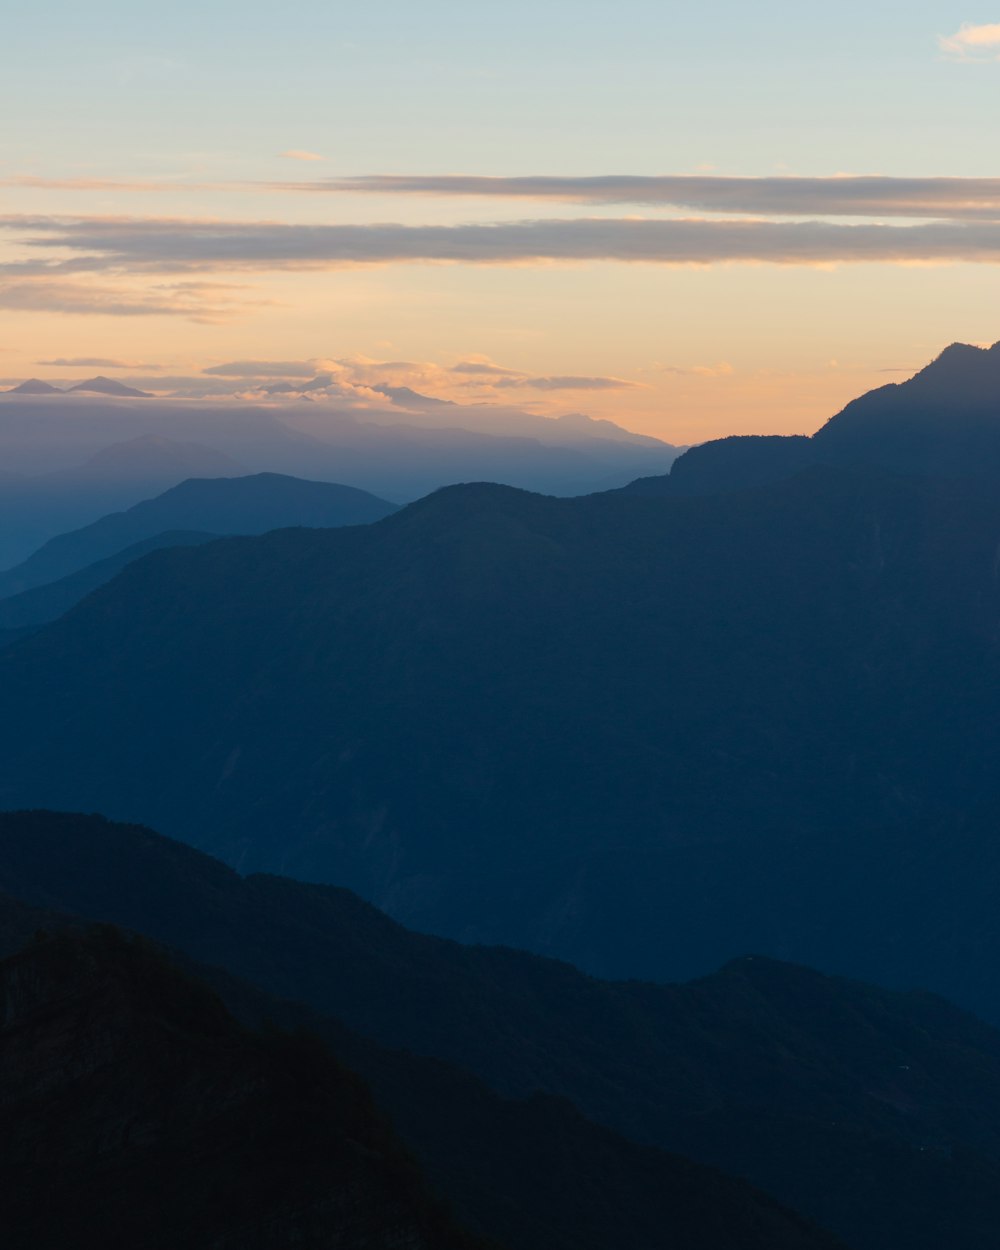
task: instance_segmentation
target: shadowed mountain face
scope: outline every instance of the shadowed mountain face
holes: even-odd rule
[[[21,636],[34,631],[42,625],[58,618],[93,590],[109,581],[126,565],[151,551],[177,546],[190,546],[213,540],[217,535],[188,530],[168,530],[133,544],[114,554],[58,579],[0,599],[0,642],[6,634]]]
[[[353,1181],[337,1136],[346,1129],[359,1156],[352,1192],[358,1202],[343,1245],[379,1245],[366,1201],[379,1202],[382,1222],[399,1221],[398,1246],[425,1245],[417,1233],[430,1231],[435,1250],[472,1246],[426,1198],[416,1169],[387,1130],[353,1071],[363,1074],[433,1185],[466,1224],[511,1250],[656,1250],[665,1244],[699,1250],[844,1250],[841,1244],[744,1182],[619,1136],[584,1119],[566,1100],[537,1095],[520,1101],[505,1099],[456,1066],[376,1045],[339,1023],[174,952],[154,950],[113,932],[87,932],[85,924],[0,896],[0,953],[20,931],[15,950],[42,926],[63,938],[43,942],[0,967],[0,1002],[7,970],[21,983],[57,952],[62,981],[26,1010],[19,1000],[0,1064],[0,1084],[21,1087],[0,1112],[0,1128],[17,1132],[24,1089],[48,1077],[49,1097],[74,1083],[74,1069],[87,1068],[66,1118],[32,1127],[48,1141],[43,1165],[31,1179],[77,1215],[114,1183],[123,1188],[97,1230],[116,1218],[164,1225],[146,1244],[194,1244],[176,1231],[180,1219],[197,1224],[202,1194],[215,1192],[213,1219],[235,1238],[225,1245],[270,1245],[278,1206],[289,1210],[281,1225],[286,1237],[300,1236],[300,1223],[312,1230],[301,1244],[330,1246],[345,1185]],[[160,1188],[177,1192],[171,1211],[139,1211],[149,1165],[166,1154]],[[74,1206],[73,1183],[87,1183],[76,1154],[90,1134],[99,1192]],[[267,1077],[294,1076],[280,1120],[266,1105]],[[214,1051],[228,1049],[233,1065],[204,1098],[198,1096]],[[213,1152],[217,1118],[242,1121],[247,1139]],[[55,1219],[42,1203],[23,1218],[33,1247],[49,1244],[37,1235]],[[239,1099],[240,1059],[253,1058],[260,1062],[256,1090]],[[6,1173],[0,1183],[6,1213],[31,1205],[32,1193],[7,1196],[17,1176]],[[237,1029],[196,978],[208,982],[247,1030],[264,1029],[265,1037]],[[181,1038],[173,1052],[148,1043],[156,1026]],[[86,1012],[74,1032],[60,1028],[79,1004]],[[94,1240],[66,1237],[55,1245],[106,1245],[95,1230]],[[310,1089],[318,1105],[303,1114],[295,1097]],[[290,1184],[288,1177],[304,1147],[312,1153]],[[166,1117],[160,1111],[178,1085],[182,1096]],[[320,1210],[309,1209],[310,1192],[319,1188]],[[328,1131],[318,1137],[311,1125],[322,1118]],[[233,1173],[246,1179],[242,1198]],[[168,957],[183,977],[164,965]]]
[[[810,465],[864,465],[925,476],[975,479],[996,483],[1000,478],[1000,345],[987,349],[955,343],[909,381],[879,388],[852,402],[812,436],[737,436],[715,440],[691,449],[676,461],[668,476],[640,479],[624,489],[637,494],[708,494],[755,487],[780,480]]]
[[[473,1250],[479,1243],[451,1228],[421,1189],[416,1172],[371,1106],[364,1087],[316,1044],[275,1034],[265,1037],[242,1030],[205,988],[177,973],[146,947],[111,933],[45,939],[0,964],[0,1186],[4,1215],[4,1244],[14,1250],[107,1246],[252,1248],[343,1245],[400,1250]]]
[[[468,947],[407,931],[345,891],[272,877],[241,878],[214,860],[150,832],[89,817],[25,812],[0,816],[0,890],[37,906],[135,927],[206,964],[222,968],[281,998],[295,998],[357,1030],[352,1035],[313,1021],[344,1061],[370,1079],[381,1103],[448,1195],[466,1194],[461,1218],[483,1230],[527,1230],[528,1224],[502,1223],[478,1174],[491,1173],[531,1216],[532,1238],[545,1224],[581,1235],[559,1211],[558,1187],[546,1198],[530,1179],[575,1149],[577,1178],[599,1176],[598,1159],[619,1160],[592,1187],[609,1198],[612,1171],[629,1190],[633,1235],[657,1209],[641,1176],[655,1176],[653,1161],[636,1155],[631,1182],[626,1151],[587,1131],[550,1100],[505,1106],[454,1070],[389,1055],[357,1037],[463,1065],[502,1096],[520,1098],[539,1090],[573,1101],[588,1116],[637,1140],[672,1149],[746,1177],[862,1250],[991,1250],[1000,1213],[1000,1034],[929,995],[891,993],[757,957],[738,960],[705,980],[682,986],[599,982],[564,964],[509,950]],[[228,1003],[251,1023],[265,1014],[292,1026],[296,1021],[217,982]],[[589,1184],[579,1183],[570,1205],[600,1227]],[[651,1190],[675,1184],[665,1172]]]
[[[397,506],[360,490],[331,483],[306,481],[277,474],[258,474],[250,476],[187,480],[152,499],[134,505],[125,512],[111,514],[82,529],[52,539],[19,566],[0,574],[0,596],[9,596],[50,583],[114,557],[137,544],[150,542],[166,531],[179,530],[227,534],[256,534],[277,528],[293,526],[326,527],[368,523],[391,514]],[[91,582],[99,586],[108,576]]]
[[[1000,940],[989,884],[995,871],[997,642],[999,502],[913,482],[820,469],[759,494],[665,501],[609,496],[557,501],[490,486],[446,490],[371,527],[285,532],[150,554],[52,626],[0,655],[0,794],[6,806],[53,805],[148,821],[241,865],[346,884],[418,927],[560,954],[601,973],[663,977],[697,975],[747,949],[896,984],[925,984],[1000,1018],[989,960]]]

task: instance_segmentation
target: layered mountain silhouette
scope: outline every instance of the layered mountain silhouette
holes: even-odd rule
[[[39,1235],[57,1212],[70,1219],[90,1204],[110,1207],[93,1222],[104,1237],[112,1219],[154,1228],[149,1244],[194,1244],[178,1231],[208,1214],[220,1228],[252,1245],[254,1221],[300,1236],[298,1221],[307,1216],[304,1244],[329,1244],[335,1225],[319,1213],[342,1217],[343,1189],[363,1195],[343,1243],[372,1245],[374,1214],[431,1228],[435,1248],[470,1244],[451,1229],[441,1207],[427,1198],[416,1169],[372,1107],[356,1074],[361,1071],[435,1188],[466,1225],[513,1250],[602,1250],[610,1244],[640,1250],[673,1243],[697,1250],[836,1250],[839,1243],[749,1185],[650,1146],[639,1145],[584,1119],[566,1100],[543,1096],[509,1100],[455,1066],[380,1046],[329,1017],[267,994],[225,972],[50,911],[35,909],[5,895],[0,898],[0,942],[16,951],[32,933],[52,934],[1,967],[20,987],[53,952],[60,962],[61,981],[24,1012],[24,993],[7,1017],[14,1042],[6,1047],[6,1085],[17,1089],[0,1112],[10,1157],[24,1148],[18,1098],[47,1077],[46,1115],[30,1129],[46,1143],[44,1168],[36,1169],[26,1193],[11,1194],[5,1206],[23,1214],[25,1241],[11,1244],[48,1245]],[[283,1117],[252,1094],[232,1090],[242,1065],[200,1095],[207,1060],[220,1036],[233,1057],[286,1060],[297,1077]],[[237,1115],[245,1140],[213,1151],[219,1102]],[[170,1209],[143,1201],[151,1162],[162,1168],[160,1190],[176,1195]],[[370,1170],[360,1177],[344,1161],[337,1134],[346,1131]],[[157,1027],[183,1040],[174,1051],[148,1044]],[[209,983],[248,1032],[240,1032],[195,977]],[[282,1068],[265,1062],[252,1077],[259,1093]],[[311,1091],[318,1105],[305,1115],[294,1095]],[[96,1186],[79,1159],[88,1148],[95,1156]],[[60,1028],[77,1005],[85,1013],[76,1030]],[[69,1084],[71,1096],[68,1116],[57,1098]],[[76,1184],[97,1189],[74,1204]],[[217,1195],[209,1213],[198,1208],[211,1190]],[[168,1118],[157,1114],[179,1085]],[[328,1124],[325,1136],[313,1132],[317,1118]],[[44,1185],[49,1204],[32,1201]],[[86,1081],[66,1080],[83,1067]],[[424,1244],[412,1234],[398,1244]],[[4,1174],[13,1189],[17,1170]]]
[[[0,563],[6,566],[20,562],[50,538],[94,521],[107,513],[124,509],[160,493],[190,477],[222,477],[247,475],[247,468],[224,453],[201,443],[148,434],[110,444],[87,456],[83,462],[40,474],[20,474],[0,479]],[[59,426],[50,434],[53,445],[61,441],[63,430]],[[33,431],[23,436],[31,439],[39,436]]]
[[[595,1160],[616,1157],[612,1138],[591,1134],[553,1099],[503,1104],[539,1091],[575,1102],[590,1118],[635,1139],[685,1153],[747,1178],[863,1250],[990,1246],[1000,1214],[1000,1034],[943,1001],[924,994],[895,994],[758,957],[739,959],[708,978],[682,986],[600,982],[562,964],[510,950],[463,946],[406,931],[347,892],[263,875],[243,878],[203,855],[145,830],[78,816],[28,812],[0,817],[0,890],[26,904],[133,927],[270,995],[309,1004],[308,1027],[323,1033],[343,1061],[364,1074],[395,1123],[447,1195],[472,1194],[461,1218],[498,1232],[480,1169],[494,1176],[493,1191],[515,1195],[543,1226],[581,1236],[570,1215],[557,1216],[561,1200],[596,1220],[586,1176],[614,1210],[606,1188],[627,1155],[600,1181]],[[550,1185],[553,1141],[576,1142],[577,1197],[545,1201],[529,1180],[540,1170]],[[293,1027],[304,1021],[209,973],[231,1008],[252,1024],[262,1013]],[[652,1209],[642,1185],[631,1204],[636,1222]],[[446,1065],[428,1066],[429,1057],[472,1070],[477,1081]],[[635,1155],[633,1183],[653,1163]],[[594,1246],[615,1240],[604,1224]],[[527,1223],[503,1226],[527,1237]],[[405,1048],[408,1059],[382,1048]]]
[[[712,441],[689,450],[674,463],[668,476],[639,479],[624,489],[638,494],[706,494],[758,486],[784,478],[810,465],[869,466],[925,476],[973,479],[994,484],[1000,477],[1000,342],[987,349],[955,343],[908,381],[883,386],[852,402],[812,436],[735,436]]]
[[[117,557],[141,544],[143,551],[171,544],[159,539],[165,532],[181,530],[215,534],[254,534],[289,526],[325,527],[368,523],[393,513],[397,506],[360,490],[331,483],[307,481],[277,474],[259,474],[245,476],[187,480],[152,499],[140,502],[124,512],[111,514],[79,530],[52,539],[20,565],[0,574],[0,596],[16,595],[87,569],[87,575],[78,584],[89,590],[102,583],[127,562]],[[24,624],[53,618],[47,606],[43,616],[33,610]],[[72,602],[66,585],[52,602]],[[49,601],[35,599],[33,605]]]
[[[561,501],[487,485],[448,489],[369,527],[276,533],[148,554],[51,626],[0,655],[0,795],[5,806],[48,805],[145,820],[243,866],[345,884],[419,928],[558,954],[604,975],[694,976],[747,949],[895,985],[923,984],[1000,1020],[988,953],[999,940],[991,897],[998,798],[995,709],[1000,503],[987,495],[883,475],[817,468],[764,491],[664,501],[611,494]]]
[[[61,616],[93,590],[111,579],[128,564],[151,551],[167,547],[196,545],[215,539],[218,535],[190,530],[168,530],[137,542],[105,558],[60,578],[0,599],[0,641],[26,635],[44,624]]]
[[[83,937],[46,937],[0,964],[0,1185],[4,1214],[4,1242],[11,1250],[119,1245],[150,1247],[272,1247],[336,1245],[472,1250],[482,1243],[455,1230],[428,1196],[405,1153],[375,1112],[362,1086],[315,1043],[278,1034],[255,1035],[238,1026],[209,991],[173,969],[147,946],[106,931]]]

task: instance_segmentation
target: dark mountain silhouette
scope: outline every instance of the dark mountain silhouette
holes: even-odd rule
[[[0,964],[0,1185],[4,1214],[4,1244],[14,1250],[121,1245],[155,1248],[333,1246],[469,1250],[480,1243],[453,1228],[425,1192],[409,1159],[375,1112],[363,1086],[316,1042],[275,1033],[254,1035],[237,1025],[210,991],[179,973],[146,945],[106,930],[83,937],[46,937]]]
[[[481,1168],[483,1141],[502,1141],[536,1173],[541,1165],[515,1128],[553,1150],[551,1134],[578,1142],[580,1175],[591,1175],[604,1147],[549,1100],[505,1108],[452,1068],[423,1066],[411,1056],[434,1056],[463,1065],[505,1098],[522,1098],[538,1090],[572,1101],[590,1117],[641,1141],[680,1151],[746,1176],[864,1250],[990,1247],[1000,1213],[1000,1033],[930,995],[892,993],[761,958],[739,959],[711,977],[683,986],[598,982],[567,965],[510,950],[471,947],[408,932],[345,891],[265,876],[243,878],[197,852],[144,830],[80,816],[26,813],[0,816],[0,890],[36,906],[130,926],[282,998],[294,998],[344,1022],[349,1033],[310,1022],[330,1039],[339,1057],[370,1080],[382,1105],[451,1198],[469,1188],[477,1227],[500,1229],[482,1217],[490,1202],[462,1171]],[[513,1161],[490,1158],[497,1169],[538,1219],[556,1218]],[[242,1018],[268,1014],[292,1028],[297,1020],[242,997],[222,980],[216,986]],[[358,1034],[412,1053],[408,1062],[359,1040]],[[650,1209],[644,1197],[634,1218]],[[579,1184],[578,1204],[591,1186]]]
[[[786,477],[811,464],[882,467],[897,472],[936,477],[967,478],[995,483],[1000,476],[1000,345],[986,349],[955,343],[907,382],[883,386],[853,401],[812,436],[736,436],[715,440],[691,449],[676,461],[667,477],[640,479],[624,489],[642,494],[707,494],[763,485]]]
[[[372,526],[276,533],[148,554],[51,626],[0,653],[0,800],[7,806],[55,806],[150,822],[243,866],[346,884],[418,928],[554,953],[603,974],[672,978],[699,974],[746,950],[898,985],[921,984],[1000,1020],[991,962],[1000,940],[989,884],[996,870],[998,649],[1000,499],[888,476],[817,468],[770,489],[702,499],[655,500],[612,495],[558,501],[489,485],[447,489]]]
[[[58,388],[47,382],[32,378],[8,390],[7,394],[40,395],[47,395],[64,393]]]
[[[217,535],[187,530],[170,530],[140,541],[106,558],[59,579],[0,600],[0,641],[26,635],[42,625],[59,617],[93,590],[107,582],[129,563],[151,551],[174,546],[191,546],[213,540]]]
[[[296,526],[324,527],[367,523],[390,514],[396,506],[360,490],[331,483],[312,482],[277,474],[258,474],[250,476],[186,480],[155,498],[138,503],[124,512],[111,514],[82,529],[52,539],[20,565],[0,574],[0,596],[9,596],[44,585],[120,554],[125,550],[172,530],[192,530],[217,534],[254,534],[281,527]]]
[[[152,398],[152,394],[127,385],[117,380],[100,375],[76,384],[68,388],[68,392],[82,392],[113,396],[132,398]]]
[[[507,1100],[455,1066],[379,1046],[330,1018],[266,994],[233,976],[117,931],[89,930],[85,922],[0,897],[0,950],[16,953],[34,936],[35,948],[11,963],[24,965],[39,948],[47,955],[57,946],[48,935],[57,935],[63,952],[83,949],[85,960],[64,960],[61,1005],[86,996],[101,956],[111,954],[112,972],[119,971],[123,951],[136,976],[119,978],[117,1007],[142,1015],[160,1003],[159,986],[176,984],[190,1008],[203,1006],[208,1022],[218,1028],[222,1012],[201,983],[206,983],[247,1030],[264,1031],[264,1038],[242,1035],[298,1062],[304,1083],[325,1071],[342,1094],[336,1107],[322,1100],[315,1114],[331,1114],[334,1134],[346,1118],[369,1157],[384,1163],[386,1208],[407,1208],[436,1230],[438,1248],[472,1244],[451,1229],[441,1207],[425,1198],[418,1173],[373,1109],[355,1072],[363,1072],[410,1148],[416,1150],[422,1169],[462,1220],[513,1250],[603,1250],[610,1245],[647,1250],[667,1244],[698,1250],[838,1250],[840,1243],[746,1184],[657,1149],[633,1143],[584,1119],[566,1100],[536,1095],[526,1100]],[[216,1161],[199,1146],[207,1117],[195,1099],[205,1047],[172,1054],[166,1075],[181,1078],[192,1097],[176,1110],[172,1125],[174,1145],[191,1133],[191,1149],[204,1155],[203,1178],[207,1185],[223,1186],[246,1157]],[[272,1195],[289,1167],[283,1155],[300,1144],[297,1133],[282,1142],[265,1137],[268,1124],[248,1125],[253,1137],[251,1165]],[[99,1083],[87,1108],[88,1129],[114,1141],[122,1100],[103,1101]],[[90,1035],[83,1030],[43,1056],[66,1072],[90,1059]],[[121,1016],[104,1002],[90,1004],[101,1021],[104,1042],[128,1044]],[[150,1083],[164,1089],[163,1056],[149,1048],[139,1053]],[[312,1178],[339,1162],[328,1138],[317,1142]],[[180,1161],[167,1179],[187,1200],[192,1183]],[[39,1068],[37,1046],[20,1070],[22,1082]],[[111,1159],[109,1168],[134,1174],[135,1160]],[[231,1226],[244,1227],[238,1208],[227,1215]],[[132,1109],[132,1123],[149,1113],[146,1104]],[[45,1155],[49,1168],[60,1165],[57,1149]],[[167,1029],[184,1024],[164,1010]],[[356,1227],[349,1245],[367,1244]],[[65,1127],[53,1138],[57,1148],[65,1144]],[[183,1040],[193,1040],[189,1014]],[[321,1051],[320,1040],[342,1066]],[[318,1237],[306,1244],[331,1244]]]

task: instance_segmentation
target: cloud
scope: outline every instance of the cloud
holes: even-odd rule
[[[125,362],[120,360],[97,357],[78,357],[76,358],[60,358],[36,361],[35,365],[49,367],[75,367],[121,369],[139,369],[154,372],[160,370],[165,366],[148,363]]]
[[[177,316],[205,324],[214,324],[234,316],[242,305],[224,293],[234,289],[231,284],[209,283],[159,283],[137,290],[121,285],[111,285],[47,276],[3,280],[4,267],[0,265],[0,309],[28,312],[51,312],[75,315],[122,316]]]
[[[633,204],[702,212],[745,213],[767,216],[841,216],[1000,219],[1000,178],[908,178],[875,176],[787,177],[735,177],[684,175],[638,176],[633,175],[502,177],[454,175],[377,175],[270,185],[305,192],[352,193],[384,195],[506,199],[604,204]]]
[[[113,217],[56,217],[19,215],[0,218],[0,229],[18,234],[33,258],[0,267],[0,274],[28,274],[55,279],[64,274],[111,271],[121,275],[324,269],[374,264],[417,262],[499,264],[594,261],[688,265],[738,262],[807,265],[843,263],[1000,262],[1000,222],[934,222],[902,226],[801,221],[611,218],[551,219],[447,226],[384,224],[310,224]],[[173,286],[174,295],[208,288],[188,283]],[[71,258],[47,259],[47,252],[76,252]],[[135,298],[139,309],[152,298],[148,296]]]
[[[964,22],[954,35],[939,37],[939,45],[944,52],[954,58],[962,60],[991,61],[1000,60],[1000,23],[977,25]]]
[[[465,375],[489,377],[513,377],[518,378],[526,376],[518,371],[504,368],[487,359],[466,359],[451,367],[451,372]]]
[[[312,162],[323,161],[327,158],[319,154],[307,150],[297,149],[291,149],[278,154],[284,158],[304,162]]]
[[[707,378],[729,376],[735,372],[733,366],[727,362],[723,361],[713,365],[698,365],[685,367],[669,365],[656,365],[657,372],[681,376],[691,376]]]
[[[204,368],[202,372],[207,375],[235,378],[296,378],[311,379],[321,372],[330,372],[339,366],[334,361],[313,359],[306,361],[235,361]]]
[[[601,391],[631,389],[639,389],[642,384],[620,378],[604,376],[567,376],[535,377],[501,377],[493,384],[499,389],[521,388],[545,391]]]
[[[682,211],[763,216],[902,218],[961,220],[1000,220],[1000,179],[941,177],[918,178],[842,175],[823,177],[734,177],[695,174],[644,176],[633,175],[504,177],[461,175],[377,175],[304,181],[200,182],[161,178],[122,180],[88,177],[53,178],[25,175],[0,179],[0,187],[103,193],[131,192],[154,193],[186,192],[356,194],[399,197],[419,196],[569,203],[592,205],[629,204]],[[951,54],[967,58],[1000,56],[1000,42],[969,43],[965,51],[957,41],[962,31],[941,43],[952,45]],[[282,153],[288,159],[323,160],[316,153]],[[1000,30],[1000,25],[967,28],[981,33]]]

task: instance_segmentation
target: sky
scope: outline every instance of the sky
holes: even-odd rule
[[[1000,8],[848,0],[839,4],[514,1],[488,6],[463,3],[189,3],[154,6],[95,2],[23,5],[6,17],[0,139],[0,385],[35,375],[64,383],[101,371],[168,393],[331,371],[353,386],[384,381],[471,404],[512,402],[542,413],[583,411],[680,444],[740,432],[810,432],[856,394],[914,372],[950,342],[1000,340],[1000,171],[995,134],[1000,108]]]

